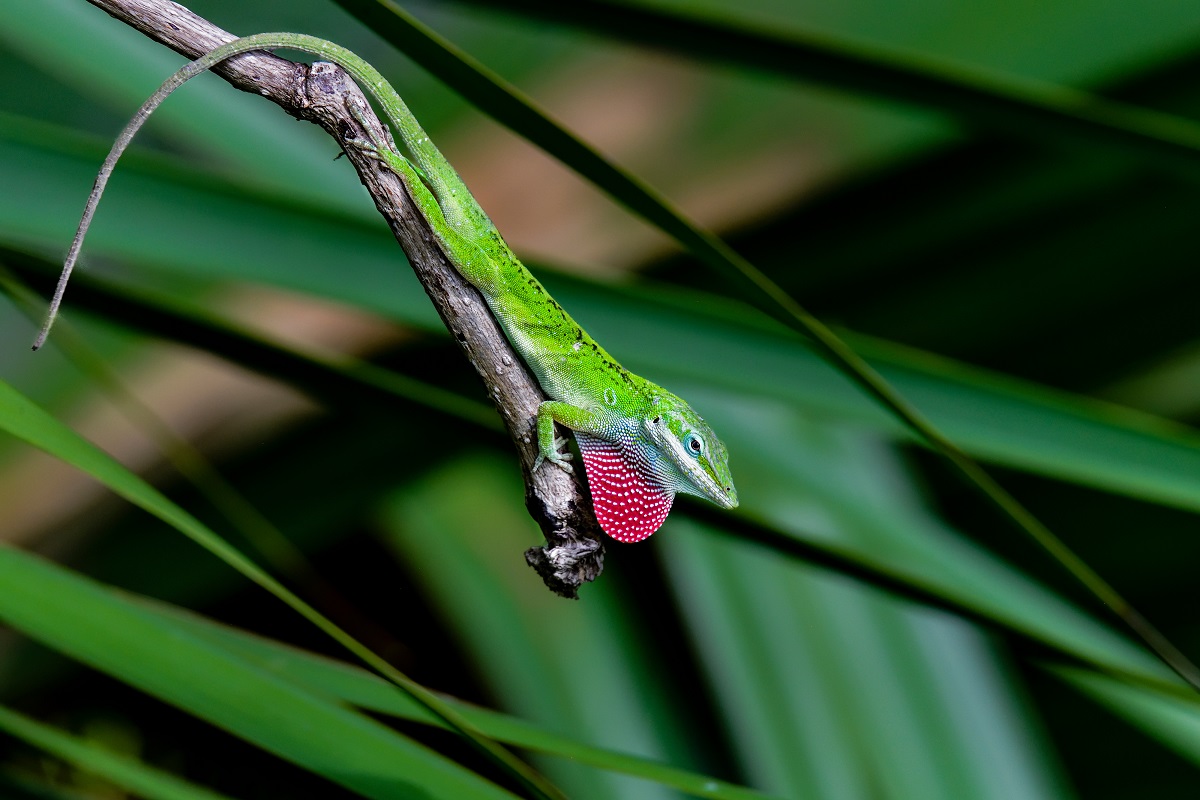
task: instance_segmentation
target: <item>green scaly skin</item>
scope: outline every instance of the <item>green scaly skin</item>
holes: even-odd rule
[[[534,470],[547,461],[571,473],[570,454],[559,451],[566,441],[555,436],[555,421],[580,434],[620,445],[648,482],[670,493],[683,492],[707,498],[727,509],[739,505],[728,467],[726,448],[699,415],[682,399],[623,368],[565,312],[513,253],[451,165],[437,149],[395,90],[373,67],[352,52],[326,40],[296,33],[264,33],[235,40],[214,50],[178,71],[143,107],[142,118],[185,81],[234,56],[251,51],[284,48],[302,51],[339,65],[377,100],[412,160],[396,152],[389,142],[374,140],[361,146],[400,177],[455,269],[482,294],[513,346],[521,355],[550,399],[541,403],[537,415],[539,454]]]

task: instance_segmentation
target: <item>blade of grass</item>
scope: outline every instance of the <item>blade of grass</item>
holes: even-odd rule
[[[226,649],[235,656],[317,693],[324,693],[340,701],[369,710],[444,728],[443,723],[409,698],[393,691],[385,681],[359,667],[317,655],[234,628],[221,624],[179,608],[150,600],[141,600],[149,612],[159,614],[177,625]],[[445,698],[481,730],[496,739],[518,747],[659,783],[695,796],[723,800],[768,800],[771,796],[754,790],[643,758],[586,744],[517,717]]]
[[[117,494],[167,523],[288,605],[336,642],[436,714],[488,758],[517,779],[534,797],[562,797],[552,786],[523,763],[476,731],[452,709],[339,628],[193,517],[143,481],[30,402],[6,383],[0,381],[0,428],[91,475]]]
[[[1178,704],[1173,698],[1144,687],[1132,686],[1103,675],[1061,666],[1051,666],[1048,671],[1068,685],[1100,704],[1168,747],[1196,766],[1200,768],[1200,708]]]
[[[899,503],[884,491],[889,483],[871,485],[865,477],[886,465],[879,455],[869,459],[870,450],[852,461],[845,458],[846,441],[859,441],[867,432],[794,412],[773,403],[749,404],[689,387],[688,395],[704,401],[705,413],[742,452],[738,470],[756,491],[746,493],[745,501],[755,514],[718,515],[698,503],[683,507],[687,515],[702,520],[729,539],[751,546],[769,546],[776,555],[784,553],[853,576],[871,573],[870,584],[899,596],[948,610],[947,600],[956,606],[954,613],[992,628],[1003,619],[1004,637],[1021,652],[1036,654],[1047,646],[1058,656],[1170,692],[1180,693],[1187,702],[1200,703],[1200,699],[1148,652],[933,518],[914,501]],[[891,483],[903,484],[904,474],[892,474]],[[889,588],[897,582],[905,587],[898,593]],[[857,537],[847,536],[846,528],[856,531]]]
[[[319,686],[331,686],[335,683],[331,681],[327,681],[324,678],[319,680]],[[80,627],[78,626],[72,626],[75,627]]]
[[[798,564],[780,560],[772,553],[748,553],[737,541],[696,536],[694,525],[675,520],[662,544],[663,563],[693,647],[743,770],[755,783],[785,795],[840,800],[871,796],[871,786],[879,782],[871,772],[854,719],[837,707],[837,677],[818,668],[833,657],[827,642],[814,641],[801,621],[830,610],[805,607],[794,598],[802,592],[802,576],[815,574]],[[836,609],[829,624],[845,622],[845,609]]]
[[[303,351],[271,340],[178,297],[168,296],[124,284],[119,285],[82,275],[77,277],[71,291],[78,296],[68,303],[123,326],[173,340],[224,357],[247,368],[285,380],[326,401],[337,403],[371,401],[405,401],[427,413],[431,412],[499,434],[503,429],[492,408],[462,395],[346,355]],[[0,268],[7,268],[34,286],[45,288],[53,285],[50,276],[57,268],[47,260],[0,248]],[[0,290],[8,291],[1,281]]]
[[[914,398],[977,457],[1015,468],[1195,511],[1200,510],[1200,442],[1192,429],[1095,401],[964,366],[951,360],[856,335],[852,341],[888,378]],[[670,386],[670,380],[705,381],[749,396],[765,394],[802,403],[815,412],[893,433],[895,425],[817,360],[784,329],[745,318],[739,306],[708,295],[654,290],[622,290],[556,274],[542,275],[545,285],[628,365]],[[445,412],[489,429],[498,425],[493,411],[485,405],[353,359],[289,351],[225,321],[187,299],[80,275],[74,304],[113,321],[218,353],[234,362],[298,385],[335,405],[365,394],[357,386],[387,399],[406,398],[433,412]],[[0,248],[0,258],[34,286],[45,287],[58,266],[44,259]],[[695,348],[698,357],[681,360],[670,355],[679,348]],[[328,293],[354,281],[328,280]],[[647,339],[663,343],[658,349],[641,347]]]
[[[228,172],[242,182],[276,190],[362,220],[372,214],[363,202],[356,181],[341,164],[334,164],[328,141],[299,126],[279,126],[273,109],[231,93],[223,83],[214,79],[198,83],[166,108],[156,122],[174,138],[217,159],[208,165],[212,172]],[[129,28],[116,24],[100,10],[82,6],[74,0],[46,0],[24,8],[3,11],[0,38],[6,49],[123,116],[180,64],[181,57],[158,46]],[[221,125],[197,124],[201,120],[221,119]],[[307,164],[302,173],[295,169],[297,163]]]
[[[1193,510],[1200,509],[1200,467],[1193,433],[1145,417],[979,371],[916,351],[855,338],[852,344],[977,458]],[[254,279],[353,303],[431,330],[442,330],[425,299],[394,262],[394,248],[372,232],[343,219],[336,227],[320,221],[279,199],[226,208],[219,194],[202,193],[194,170],[172,173],[185,183],[176,196],[169,184],[161,181],[139,187],[151,201],[126,210],[132,227],[169,231],[176,208],[188,207],[198,241],[183,249],[169,240],[146,242],[144,238],[97,230],[97,253],[134,259],[150,268],[206,277],[244,273]],[[818,362],[782,327],[755,323],[739,305],[676,288],[627,291],[552,274],[541,276],[554,295],[629,366],[662,382],[674,375],[717,381],[747,395],[768,392],[800,401],[824,414],[848,417],[891,430],[886,420]],[[52,139],[37,148],[19,147],[0,158],[1,179],[17,185],[32,178],[20,167],[40,162],[39,179],[46,190],[34,198],[0,195],[0,231],[32,240],[38,248],[57,248],[57,236],[40,221],[53,214],[39,204],[64,196],[63,231],[78,209],[67,173],[90,172],[91,164],[67,143]],[[278,219],[282,226],[276,237],[266,228],[254,231],[257,250],[211,251],[211,242],[237,241],[249,246],[249,235],[235,219]],[[356,252],[353,275],[323,269],[330,253],[346,249]],[[135,310],[110,299],[114,318],[136,318]],[[678,346],[698,352],[696,358],[682,361],[668,356]],[[275,252],[286,269],[267,269]],[[665,344],[658,349],[641,346],[650,337]],[[433,406],[454,401],[432,394]],[[475,406],[482,419],[493,415],[486,407]]]
[[[793,796],[858,798],[882,785],[884,797],[958,798],[1059,797],[1057,771],[1020,715],[1019,695],[1012,691],[983,636],[957,621],[903,604],[761,550],[738,534],[723,535],[677,519],[673,530],[659,544],[684,617],[742,753],[763,786]],[[760,508],[775,521],[808,520],[806,536],[865,553],[894,568],[918,570],[951,594],[965,590],[977,601],[1021,621],[1026,630],[1057,630],[1088,648],[1169,675],[1153,658],[1070,609],[1065,603],[922,518],[909,475],[875,435],[828,422],[738,406],[758,423],[732,426],[744,445],[739,467],[750,479]],[[715,420],[732,412],[717,406]]]
[[[56,346],[92,384],[100,388],[133,426],[143,432],[183,477],[196,488],[259,552],[278,572],[326,591],[332,588],[324,585],[302,551],[290,542],[282,532],[227,481],[204,455],[183,438],[176,435],[167,424],[122,383],[101,357],[66,320]],[[36,325],[42,312],[40,299],[4,267],[0,260],[0,289],[15,301],[29,320]]]
[[[771,27],[696,8],[655,8],[642,3],[617,0],[578,0],[568,4],[546,0],[458,0],[464,3],[492,8],[678,54],[708,65],[722,63],[864,95],[889,103],[900,102],[947,115],[971,125],[1002,131],[1044,146],[1047,140],[1072,148],[1080,145],[1104,148],[1115,154],[1144,159],[1200,177],[1200,125],[1186,118],[1106,99],[1083,91],[989,71],[919,53],[827,34]],[[339,0],[355,14],[374,0]]]
[[[0,730],[58,758],[85,772],[102,777],[116,785],[149,800],[230,800],[227,796],[189,782],[169,773],[151,767],[135,759],[105,750],[95,744],[0,706]]]
[[[754,783],[790,797],[857,798],[872,795],[870,786],[888,786],[887,797],[964,798],[1055,797],[1053,771],[1030,740],[1027,727],[1014,720],[1013,698],[996,674],[983,638],[964,626],[894,603],[843,582],[753,550],[735,538],[718,538],[693,524],[679,525],[664,542],[669,573],[713,689]],[[936,647],[926,640],[937,634]]]
[[[1109,584],[966,453],[951,441],[836,334],[763,273],[711,233],[694,224],[643,183],[613,165],[534,106],[530,100],[411,16],[391,0],[338,0],[346,9],[488,114],[542,148],[661,229],[738,288],[760,309],[811,339],[822,355],[943,457],[1001,514],[1026,533],[1098,600],[1129,627],[1165,663],[1200,693],[1200,669]]]
[[[363,308],[415,320],[429,330],[442,325],[385,225],[368,225],[309,203],[289,201],[286,195],[217,184],[198,167],[178,158],[136,157],[123,166],[98,213],[101,218],[88,240],[92,255],[119,258],[133,263],[169,266],[183,272],[207,277],[268,282],[354,303]],[[12,193],[0,194],[0,237],[19,246],[58,256],[62,240],[69,240],[78,221],[80,187],[89,185],[110,143],[17,118],[0,118],[0,167],[5,185],[36,185],[40,189],[23,200]],[[331,263],[345,262],[345,252],[354,252],[354,278],[330,295]],[[185,222],[179,211],[186,208],[195,214],[194,223]],[[220,232],[207,229],[201,221],[220,224]],[[158,225],[151,220],[170,209]]]
[[[870,344],[858,337],[854,344],[976,457],[1190,509],[1200,509],[1200,465],[1194,465],[1191,447],[1161,449],[1162,437],[1186,441],[1164,426],[1140,424],[1137,416],[985,375],[911,350]],[[149,266],[208,276],[237,274],[357,304],[432,330],[439,325],[427,302],[394,264],[394,246],[346,220],[336,227],[275,203],[225,206],[221,197],[182,188],[176,197],[169,184],[160,181],[137,187],[149,201],[128,209],[110,208],[128,215],[131,229],[170,230],[175,208],[187,207],[198,235],[193,247],[135,236],[102,225],[96,232],[97,253],[132,258]],[[827,414],[852,415],[875,425],[884,422],[777,327],[756,327],[739,306],[676,289],[625,292],[550,274],[543,279],[553,293],[627,364],[655,377],[683,372],[693,364],[662,356],[672,348],[647,349],[640,345],[649,334],[662,341],[677,341],[700,354],[694,364],[708,367],[707,376],[743,391],[787,393]],[[77,211],[69,174],[90,172],[90,164],[64,144],[50,141],[39,147],[22,146],[2,153],[3,180],[18,185],[34,178],[23,166],[38,163],[37,179],[47,190],[33,197],[0,196],[0,232],[43,248],[57,248],[58,237],[43,221],[58,214],[41,205],[62,196],[62,236]],[[353,277],[320,269],[332,252],[354,249]],[[254,246],[236,219],[279,219],[281,235],[265,236],[272,227],[255,230]],[[1042,408],[1037,426],[1012,425],[1024,397]],[[240,241],[251,250],[212,251],[212,242]],[[678,312],[665,317],[673,297],[679,300]],[[746,337],[755,329],[768,330],[772,337]],[[123,193],[117,185],[112,199],[119,200]]]
[[[816,536],[800,538],[754,519],[750,512],[731,518],[700,506],[686,506],[684,512],[707,521],[729,534],[867,582],[911,600],[941,608],[996,628],[1019,641],[1060,652],[1065,658],[1081,660],[1132,679],[1161,683],[1161,678],[1106,657],[1089,645],[1065,642],[1050,631],[1009,615],[1010,602],[991,603],[974,596],[971,590],[948,583],[944,576],[932,575],[910,564],[909,560],[876,552],[844,547]],[[337,383],[360,378],[359,369],[347,374],[326,371],[322,366],[310,363],[304,353],[275,352],[273,344],[249,337],[235,328],[230,328],[208,312],[188,308],[181,299],[99,290],[96,306],[106,309],[125,324],[138,323],[148,312],[140,303],[166,303],[164,308],[148,310],[151,318],[162,318],[157,332],[175,336],[253,368],[262,369],[336,401],[356,396],[352,389],[330,392]],[[641,337],[639,320],[660,317],[656,314],[643,314],[636,306],[629,310],[629,324],[613,321],[615,337]],[[367,383],[374,391],[382,390],[386,397],[405,397],[392,387],[393,378],[404,380],[387,371],[371,368],[367,375],[381,374],[382,379]],[[462,419],[494,428],[496,415],[481,406],[478,413]],[[95,286],[85,280],[76,288],[75,301],[87,303]],[[976,399],[969,405],[990,418],[987,404]],[[763,353],[762,343],[748,343],[748,352]],[[1047,420],[1048,427],[1061,428],[1068,420]],[[733,363],[746,364],[748,353],[733,358]],[[1016,414],[1029,424],[1028,408]],[[950,573],[964,574],[965,565],[959,564]],[[705,332],[726,339],[723,331],[709,330]],[[757,446],[746,446],[745,452],[757,452]],[[784,396],[790,396],[791,389],[784,386]],[[1085,434],[1084,439],[1095,439],[1094,433]],[[829,400],[840,407],[842,400]]]
[[[499,704],[522,717],[554,729],[565,730],[600,745],[670,762],[701,763],[694,757],[696,738],[683,722],[682,709],[669,701],[666,677],[641,645],[630,605],[622,602],[619,581],[606,580],[589,591],[586,604],[564,604],[529,579],[527,566],[508,555],[530,544],[529,527],[518,484],[502,459],[491,456],[451,460],[392,493],[384,502],[378,521],[384,540],[443,612],[473,664],[487,664],[478,676]],[[552,762],[545,766],[569,794],[599,800],[669,800],[662,788]]]
[[[849,332],[851,344],[977,457],[1022,470],[1200,512],[1200,483],[1192,478],[1200,472],[1200,435],[1189,426],[970,366],[926,352]],[[669,386],[675,381],[718,387],[745,397],[767,397],[802,405],[811,413],[864,425],[891,435],[904,432],[895,421],[820,360],[789,331],[769,321],[747,317],[742,306],[707,294],[653,286],[636,289],[618,289],[557,274],[540,276],[547,288],[628,366]],[[682,351],[694,354],[685,360],[675,356]],[[646,340],[658,343],[654,348],[643,347]]]
[[[515,796],[457,764],[369,718],[246,663],[125,599],[124,594],[20,550],[0,545],[0,619],[46,645],[215,724],[283,758],[365,796],[382,800],[411,800],[415,793],[446,800],[469,798],[501,800]]]
[[[54,345],[91,384],[101,390],[115,409],[147,437],[174,468],[276,571],[300,586],[328,616],[345,624],[360,623],[365,617],[337,588],[324,578],[298,546],[265,514],[216,468],[204,454],[179,435],[132,391],[122,381],[98,352],[77,332],[69,321],[63,319]],[[41,300],[5,268],[0,259],[0,288],[15,300],[32,325],[39,325],[43,312]],[[373,637],[377,648],[390,637],[378,630]]]
[[[1016,651],[1036,656],[1053,655],[1129,682],[1174,695],[1179,699],[1200,702],[1193,691],[1170,677],[1172,673],[1153,669],[1158,660],[1145,661],[1136,657],[1144,652],[1016,573],[1007,573],[1001,565],[952,548],[942,553],[941,565],[926,564],[911,553],[901,560],[890,553],[828,540],[823,534],[810,531],[791,531],[741,515],[733,520],[722,518],[695,504],[683,507],[682,515],[720,536],[844,576],[898,598],[953,614],[1000,634]]]
[[[162,602],[118,592],[108,592],[103,601],[137,619],[145,619],[219,649],[223,653],[270,676],[295,685],[312,695],[448,730],[446,724],[410,697],[396,692],[388,682],[361,667],[311,653],[212,620]],[[592,746],[513,716],[478,707],[449,697],[442,698],[489,736],[527,750],[532,750],[672,787],[696,796],[721,800],[779,800],[761,792],[650,760]],[[63,572],[67,581],[72,574]]]
[[[862,797],[871,785],[888,787],[885,797],[959,798],[1058,797],[1055,765],[1041,756],[1042,746],[1019,716],[1025,712],[984,637],[957,621],[913,607],[763,551],[739,532],[720,532],[676,519],[678,529],[659,542],[683,614],[746,758],[775,779],[762,785],[799,796],[807,777],[823,780],[814,797]],[[818,540],[844,551],[853,550],[888,568],[916,572],[950,596],[961,593],[1034,635],[1075,641],[1081,649],[1158,675],[1171,675],[1149,655],[955,534],[926,513],[898,456],[872,433],[775,409],[729,404],[706,405],[706,415],[741,442],[740,473],[749,477],[760,513],[807,542]],[[858,764],[852,775],[839,774],[837,764]],[[755,422],[728,420],[739,414]],[[795,742],[796,752],[778,745]]]

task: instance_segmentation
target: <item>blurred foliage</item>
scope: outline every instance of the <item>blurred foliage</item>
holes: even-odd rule
[[[4,0],[0,28],[0,315],[0,510],[0,703],[0,791],[11,797],[505,797],[522,791],[506,776],[275,599],[184,537],[223,536],[416,681],[446,694],[483,734],[512,746],[573,798],[1144,798],[1194,795],[1200,758],[1200,702],[1051,562],[792,333],[743,301],[746,294],[655,229],[506,131],[413,64],[439,69],[419,48],[405,55],[353,17],[389,12],[368,2],[196,2],[191,9],[234,33],[297,29],[350,46],[387,74],[557,299],[626,365],[690,399],[728,441],[743,507],[730,517],[685,502],[646,545],[609,547],[605,575],[574,604],[550,596],[520,557],[536,541],[514,462],[481,393],[332,141],[212,77],[199,78],[165,105],[118,171],[99,213],[61,331],[34,357],[25,283],[44,294],[111,136],[181,59],[79,0]],[[532,0],[414,3],[410,11],[732,246],[845,336],[909,399],[1008,487],[1188,653],[1200,653],[1191,588],[1200,501],[1195,254],[1197,73],[1195,8],[1165,0],[969,4],[864,0],[833,4],[680,2],[551,4]],[[1038,97],[1065,97],[1056,84],[1124,105],[1112,122],[1154,121],[1126,137],[1036,122]],[[851,55],[855,69],[834,73],[770,49],[704,48],[695,27]],[[1032,88],[1012,106],[977,104],[1015,88]],[[490,88],[462,71],[447,77],[482,97]],[[585,156],[567,156],[567,167],[597,178]],[[654,29],[644,11],[687,17]]]

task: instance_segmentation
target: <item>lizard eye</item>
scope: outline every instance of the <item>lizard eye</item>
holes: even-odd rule
[[[689,454],[695,457],[699,457],[704,452],[704,443],[702,438],[696,433],[689,433],[684,440],[684,444]]]

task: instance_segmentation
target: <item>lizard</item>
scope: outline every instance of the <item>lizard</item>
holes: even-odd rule
[[[573,472],[567,439],[557,436],[556,423],[572,431],[581,456],[595,515],[602,530],[614,540],[629,543],[644,540],[661,527],[678,492],[704,497],[727,510],[739,506],[729,468],[727,448],[700,415],[683,399],[624,368],[581,328],[518,259],[455,170],[430,139],[396,91],[373,66],[349,50],[324,39],[296,33],[264,33],[229,41],[178,70],[143,106],[118,139],[99,174],[68,255],[44,325],[33,348],[38,350],[50,330],[102,190],[121,153],[153,110],[184,82],[228,59],[250,51],[284,48],[304,52],[340,66],[379,103],[394,134],[398,133],[407,157],[362,124],[367,138],[358,144],[368,155],[398,175],[452,266],[481,294],[509,340],[534,375],[546,397],[536,412],[537,455],[533,470],[550,466]],[[365,111],[350,107],[361,123]]]

